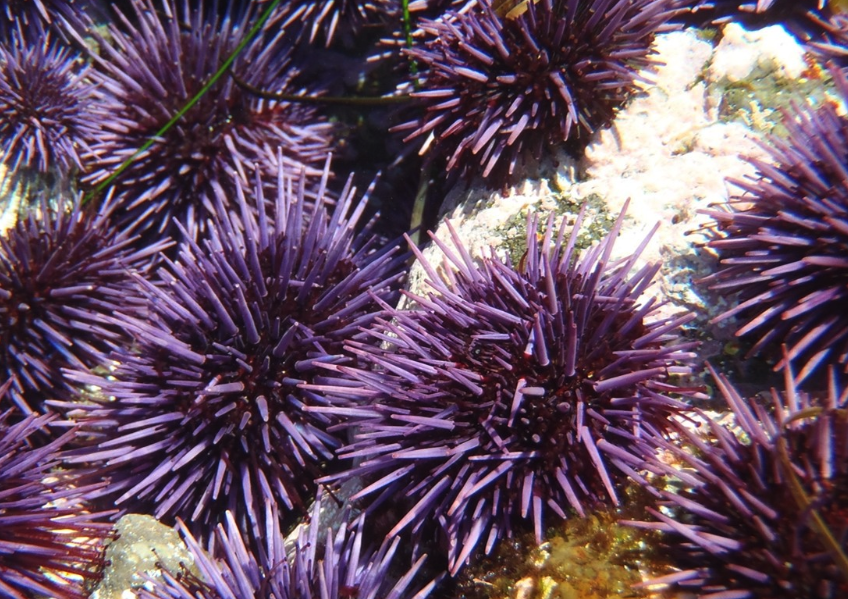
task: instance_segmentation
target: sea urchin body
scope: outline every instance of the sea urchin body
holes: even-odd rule
[[[135,347],[115,357],[118,364],[109,377],[71,372],[73,380],[102,388],[103,402],[79,408],[82,427],[98,435],[101,443],[76,452],[68,461],[98,464],[111,481],[107,490],[121,509],[147,512],[164,519],[182,518],[196,534],[208,534],[224,510],[231,510],[242,528],[259,535],[263,502],[279,505],[282,512],[302,515],[319,476],[341,440],[326,430],[338,417],[308,412],[309,405],[329,405],[320,395],[299,389],[298,384],[310,380],[318,364],[341,352],[342,341],[355,335],[375,317],[379,301],[392,301],[400,278],[399,268],[404,259],[396,244],[377,251],[369,227],[354,232],[366,202],[352,208],[354,190],[347,188],[332,215],[320,199],[307,225],[303,215],[305,183],[281,176],[272,212],[266,214],[263,199],[255,216],[241,191],[233,202],[240,207],[240,222],[223,208],[224,198],[218,200],[219,218],[209,225],[208,237],[201,245],[187,238],[176,260],[160,267],[158,282],[140,281],[151,303],[148,319],[115,317],[135,336]],[[262,199],[261,184],[257,182],[257,195]]]
[[[423,259],[433,293],[428,297],[411,296],[419,306],[412,310],[392,310],[369,333],[388,347],[351,342],[348,349],[375,370],[326,364],[325,368],[336,372],[325,377],[315,389],[369,400],[368,409],[360,408],[361,421],[354,426],[354,441],[339,452],[342,457],[363,460],[349,471],[323,479],[327,482],[351,476],[366,476],[367,486],[353,497],[368,499],[368,513],[387,500],[398,496],[413,504],[389,534],[438,522],[446,534],[451,573],[456,573],[480,542],[488,552],[499,537],[511,535],[517,517],[532,519],[538,540],[542,538],[545,514],[566,518],[570,510],[582,515],[594,505],[618,503],[617,485],[628,475],[640,478],[631,468],[641,451],[637,437],[642,426],[663,428],[668,415],[683,405],[664,393],[682,391],[669,382],[669,375],[688,372],[691,344],[676,343],[678,328],[692,317],[688,314],[648,323],[657,306],[653,299],[639,303],[658,266],[648,265],[629,275],[640,250],[626,260],[614,261],[609,258],[622,218],[607,238],[576,259],[574,231],[566,241],[565,221],[557,231],[551,219],[543,241],[538,243],[535,221],[528,225],[528,250],[517,267],[491,256],[477,266],[455,236],[455,251],[436,239],[448,258],[446,281]]]
[[[798,377],[802,380],[815,371],[820,364],[837,364],[840,370],[848,372],[848,247],[848,120],[828,103],[818,107],[796,106],[782,121],[788,132],[786,140],[772,136],[763,146],[772,161],[749,159],[758,172],[753,179],[734,181],[745,193],[731,200],[725,210],[706,211],[716,222],[716,236],[708,245],[719,253],[721,269],[704,280],[714,289],[739,292],[739,304],[718,316],[715,321],[737,316],[742,323],[736,334],[756,337],[749,355],[788,345],[788,359],[802,363]],[[838,89],[844,98],[848,98],[848,80],[842,72],[832,70]]]
[[[144,273],[151,265],[151,258],[169,246],[164,242],[135,250],[132,231],[125,229],[119,232],[109,222],[114,205],[107,201],[96,211],[82,209],[79,197],[73,204],[57,197],[58,207],[41,197],[0,240],[0,372],[13,383],[8,396],[23,414],[42,410],[45,400],[66,399],[71,393],[69,381],[62,374],[62,368],[86,369],[104,365],[110,351],[127,343],[120,327],[107,322],[109,314],[119,309],[128,314],[141,314],[145,301],[135,292],[131,272]]]
[[[123,222],[142,222],[176,235],[172,220],[177,219],[190,231],[215,213],[215,186],[222,186],[233,196],[233,171],[247,190],[250,186],[256,168],[265,182],[276,177],[279,147],[284,165],[294,178],[303,171],[318,180],[322,165],[329,148],[330,124],[320,120],[313,107],[260,98],[240,86],[239,81],[260,89],[295,94],[303,92],[291,83],[296,74],[289,61],[291,42],[283,27],[274,28],[269,22],[238,55],[229,70],[161,137],[158,132],[203,88],[246,37],[261,10],[262,3],[250,2],[245,9],[219,16],[199,2],[161,1],[161,8],[152,0],[132,0],[132,17],[121,16],[110,26],[108,39],[92,31],[77,32],[77,36],[93,35],[102,49],[92,56],[92,81],[98,85],[98,101],[103,107],[102,132],[94,137],[85,183],[92,186],[100,185],[149,140],[155,140],[148,150],[134,159],[115,182],[117,195],[125,209]]]
[[[93,85],[85,80],[87,69],[72,55],[71,51],[56,44],[48,33],[33,43],[28,43],[22,32],[16,31],[7,44],[0,43],[0,159],[12,171],[25,167],[41,173],[54,172],[64,177],[72,168],[82,168],[78,147],[85,149],[85,142],[93,138],[97,129],[97,118],[94,111]]]
[[[405,593],[413,584],[426,556],[419,558],[415,564],[400,576],[392,575],[398,560],[393,559],[399,543],[385,543],[376,551],[369,550],[363,539],[364,519],[359,517],[352,534],[344,523],[335,533],[328,528],[325,536],[321,534],[321,498],[314,503],[308,530],[300,528],[291,553],[287,554],[286,541],[281,533],[278,516],[270,505],[266,505],[268,528],[260,552],[253,552],[243,538],[232,514],[228,512],[216,529],[214,555],[210,557],[182,523],[178,525],[200,573],[200,578],[188,572],[164,573],[161,581],[153,581],[149,588],[141,592],[141,599],[216,599],[220,597],[235,599],[350,599],[402,599],[413,595]],[[417,590],[414,599],[425,599],[434,586],[433,582]]]
[[[710,369],[718,388],[735,416],[735,432],[705,416],[707,436],[677,422],[678,439],[696,451],[661,439],[657,445],[666,452],[663,460],[652,459],[650,467],[683,481],[679,491],[663,491],[663,510],[648,508],[657,521],[628,524],[664,531],[663,552],[670,557],[675,572],[645,582],[645,586],[665,583],[700,598],[791,599],[831,599],[848,594],[848,569],[845,510],[848,487],[848,428],[843,414],[848,404],[848,392],[839,393],[831,370],[829,389],[823,400],[797,391],[790,367],[785,370],[785,393],[772,390],[769,405],[743,398],[724,376]],[[669,457],[683,468],[669,467]]]
[[[501,16],[490,0],[482,0],[460,12],[449,12],[437,20],[423,20],[424,43],[408,51],[409,57],[424,69],[419,90],[411,93],[423,102],[425,112],[421,119],[401,125],[396,130],[412,130],[406,139],[431,135],[428,151],[447,158],[447,170],[472,175],[482,166],[482,175],[508,181],[523,150],[539,159],[544,146],[558,146],[568,141],[584,147],[594,130],[609,123],[620,106],[631,94],[640,70],[652,66],[650,46],[656,33],[668,27],[668,20],[676,14],[680,3],[676,0],[544,0],[519,3],[526,10]]]

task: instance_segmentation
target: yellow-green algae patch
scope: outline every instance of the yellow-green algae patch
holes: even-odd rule
[[[809,77],[795,81],[784,81],[771,75],[759,78],[730,83],[725,83],[719,107],[719,117],[726,121],[738,120],[758,131],[775,134],[782,137],[786,137],[786,131],[782,123],[785,111],[791,111],[793,104],[802,105],[806,102],[819,105],[826,101],[828,92],[832,87],[831,78],[823,73],[820,77]]]
[[[592,599],[638,597],[649,597],[649,592],[632,588],[643,580],[643,571],[664,570],[650,550],[656,543],[658,533],[621,526],[616,522],[629,517],[618,510],[611,509],[596,512],[584,518],[575,517],[569,519],[556,528],[549,529],[546,542],[537,547],[531,533],[501,542],[491,556],[480,559],[464,570],[460,577],[456,596],[460,599]]]
[[[617,218],[607,210],[604,199],[596,194],[590,194],[585,200],[576,200],[563,190],[556,194],[556,206],[552,213],[555,215],[554,226],[559,228],[562,217],[567,219],[567,226],[572,227],[582,206],[586,204],[586,212],[583,225],[577,233],[578,237],[575,246],[578,251],[584,250],[606,236]],[[539,211],[534,207],[528,207],[509,218],[496,231],[503,239],[500,248],[505,249],[513,264],[518,264],[527,249],[526,236],[526,221],[529,209],[535,211],[539,220],[538,235],[541,240],[547,229],[548,211]]]

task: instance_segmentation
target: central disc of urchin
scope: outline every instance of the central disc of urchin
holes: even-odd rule
[[[558,455],[571,443],[574,427],[570,417],[578,400],[573,390],[569,388],[561,388],[555,391],[546,386],[527,386],[526,380],[521,378],[516,386],[515,393],[520,399],[520,405],[514,417],[511,413],[507,425],[513,428],[527,446],[536,448],[543,453],[543,459],[548,461]]]
[[[211,378],[209,384],[198,392],[198,397],[186,396],[188,411],[195,404],[212,420],[218,420],[222,431],[228,431],[218,438],[217,446],[226,438],[246,456],[251,452],[250,441],[263,442],[266,453],[272,451],[274,440],[269,431],[269,422],[276,421],[299,440],[295,445],[311,459],[304,459],[296,448],[290,455],[315,478],[321,472],[315,462],[333,459],[333,444],[306,443],[296,431],[300,426],[308,426],[311,415],[302,412],[303,402],[297,387],[303,381],[310,354],[318,351],[318,341],[323,341],[325,350],[339,345],[339,340],[331,340],[333,329],[329,328],[330,337],[320,337],[335,314],[335,305],[324,311],[317,309],[326,305],[325,293],[343,281],[357,266],[344,256],[324,279],[314,281],[304,296],[301,285],[262,290],[250,282],[237,290],[238,304],[247,310],[231,330],[225,322],[218,330],[222,339],[211,342],[204,375]],[[262,272],[275,272],[279,265],[274,262],[273,253],[267,248],[257,255]],[[320,262],[326,252],[318,251],[312,258]],[[206,305],[207,312],[214,313],[214,305]],[[274,284],[273,278],[269,278],[265,284]],[[345,321],[336,319],[335,324],[341,324]],[[237,307],[232,312],[242,311]]]

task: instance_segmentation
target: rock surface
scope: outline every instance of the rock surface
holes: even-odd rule
[[[91,599],[133,599],[137,597],[136,590],[145,584],[145,575],[154,578],[161,577],[162,568],[176,574],[185,568],[191,569],[194,560],[175,530],[160,523],[151,516],[143,515],[129,514],[119,519],[115,526],[119,537],[109,545],[106,552],[107,566],[100,584],[91,595]]]
[[[722,39],[716,48],[712,58],[711,76],[721,76],[732,82],[760,78],[773,72],[785,79],[799,79],[807,68],[804,49],[797,42],[782,26],[772,26],[750,32],[738,23],[728,23],[723,29]]]

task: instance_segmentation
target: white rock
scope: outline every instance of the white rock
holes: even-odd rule
[[[657,36],[653,47],[656,52],[655,56],[662,64],[653,76],[649,75],[654,84],[647,87],[657,87],[669,95],[684,93],[701,75],[705,66],[709,63],[714,49],[710,43],[700,38],[691,31],[679,31]]]
[[[725,79],[730,82],[738,82],[746,79],[759,78],[773,73],[783,79],[798,79],[808,67],[803,47],[780,24],[753,31],[747,31],[738,23],[728,23],[723,30],[723,36],[715,52],[708,71],[708,78],[712,83]]]
[[[2,235],[13,226],[17,220],[17,216],[21,201],[20,189],[12,183],[12,176],[11,178],[4,163],[0,162],[0,235]]]
[[[527,180],[506,194],[479,188],[469,189],[463,186],[456,187],[444,200],[442,210],[450,221],[463,245],[474,256],[490,255],[490,249],[494,249],[497,256],[503,257],[506,252],[504,244],[505,239],[523,236],[523,226],[510,229],[510,223],[516,222],[523,223],[527,210],[554,210],[557,205],[556,195],[549,180],[535,181]],[[424,284],[425,272],[417,261],[409,272],[409,288],[414,293],[426,295],[431,290]],[[433,243],[423,251],[425,257],[437,270],[443,267],[443,254]],[[447,227],[443,221],[437,229],[436,236],[450,248],[455,248]],[[573,170],[574,161],[563,156],[564,162]],[[408,304],[403,300],[401,307]]]
[[[660,226],[642,256],[642,261],[661,262],[662,268],[657,293],[679,304],[707,309],[707,303],[700,298],[698,289],[690,281],[706,274],[711,256],[697,249],[706,239],[701,230],[710,220],[697,211],[725,201],[730,193],[725,179],[740,179],[753,174],[754,168],[743,158],[747,156],[767,157],[757,142],[760,136],[741,123],[720,121],[708,98],[706,86],[702,79],[702,67],[710,58],[713,48],[692,30],[659,36],[655,45],[659,60],[667,64],[658,71],[655,85],[647,87],[618,114],[611,128],[600,132],[590,146],[580,167],[586,178],[573,186],[572,196],[579,199],[596,194],[605,199],[610,212],[618,214],[626,200],[630,200],[627,222],[616,245],[615,255],[625,255],[639,244],[659,221]]]

